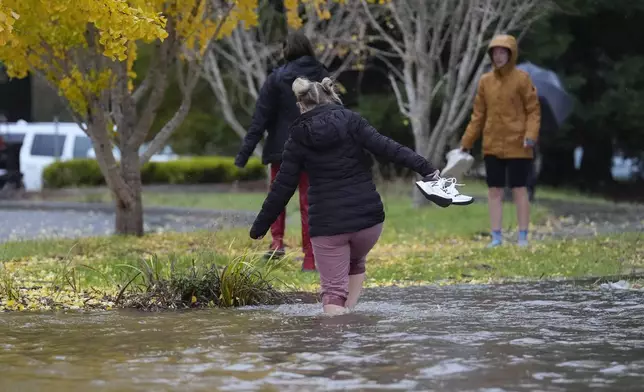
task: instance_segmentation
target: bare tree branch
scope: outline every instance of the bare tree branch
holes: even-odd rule
[[[203,70],[202,63],[199,52],[199,48],[180,47],[177,43],[173,47],[175,55],[177,72],[177,79],[182,95],[182,101],[179,107],[170,120],[166,123],[149,144],[145,151],[140,158],[142,163],[149,161],[151,157],[163,148],[172,134],[181,124],[184,121],[190,110],[192,102],[192,95],[195,88],[202,75]],[[224,11],[210,39],[206,45],[205,52],[212,50],[219,33],[230,13],[235,6],[235,2],[231,2]],[[138,136],[143,138],[135,140],[139,142],[136,146],[140,146],[146,136],[149,129],[156,114],[157,106],[143,113],[148,116],[145,118],[150,123],[143,123],[147,128],[139,130],[137,125]],[[183,65],[178,55],[179,50],[183,52],[183,56],[187,64],[187,77],[183,73]],[[154,88],[151,95],[155,94]],[[152,100],[150,97],[148,103]]]
[[[192,100],[192,94],[200,78],[200,66],[193,61],[187,64],[188,71],[188,75],[184,77],[182,64],[177,64],[177,77],[182,95],[182,101],[179,107],[172,117],[162,128],[148,146],[140,158],[141,164],[144,164],[150,160],[153,155],[160,151],[167,143],[169,138],[172,134],[183,122],[190,111]]]
[[[410,113],[408,109],[408,105],[404,101],[402,94],[399,87],[398,88],[398,83],[392,74],[390,73],[388,76],[397,101],[399,106],[399,110],[402,115],[409,117]]]
[[[399,42],[386,32],[377,19],[373,11],[374,7],[370,6],[366,0],[360,0],[363,7],[365,11],[365,14],[372,27],[376,29],[378,33],[380,38],[381,38],[390,45],[391,49],[395,51],[402,59],[406,54]],[[406,24],[401,21],[398,24],[404,35],[404,29]],[[390,2],[389,6],[393,7]]]
[[[246,133],[246,129],[239,122],[235,114],[234,109],[228,97],[228,91],[225,85],[217,59],[214,53],[208,53],[206,60],[208,62],[208,66],[206,67],[204,76],[209,83],[220,104],[220,109],[222,112],[226,121],[240,138],[244,137]],[[262,151],[261,146],[257,146],[254,152],[256,156],[261,157]]]
[[[136,131],[125,142],[126,148],[137,149],[144,142],[155,119],[158,109],[163,101],[168,84],[168,75],[174,53],[177,53],[178,42],[176,38],[176,31],[173,26],[174,22],[170,17],[167,22],[169,27],[167,28],[169,35],[164,41],[156,44],[157,61],[154,67],[148,71],[152,74],[153,85],[142,110],[138,116],[138,120],[135,126]]]
[[[142,99],[149,91],[152,84],[152,78],[154,74],[152,72],[148,72],[145,77],[141,84],[137,86],[132,95],[134,102],[139,103]]]

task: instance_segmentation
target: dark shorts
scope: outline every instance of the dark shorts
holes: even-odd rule
[[[489,155],[484,157],[486,173],[486,179],[488,187],[493,188],[505,188],[506,184],[511,188],[519,188],[527,186],[529,176],[531,171],[532,159],[519,158],[503,159]]]

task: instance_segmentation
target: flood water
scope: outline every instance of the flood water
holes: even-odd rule
[[[318,305],[293,305],[265,308],[164,313],[144,313],[129,311],[81,314],[0,314],[0,391],[330,391],[339,390],[472,391],[641,391],[644,380],[644,295],[636,292],[603,292],[592,287],[563,284],[423,287],[369,291],[354,313],[331,318],[322,316]]]

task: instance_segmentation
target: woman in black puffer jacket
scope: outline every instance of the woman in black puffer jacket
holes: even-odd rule
[[[289,34],[284,42],[283,55],[287,63],[270,73],[260,91],[252,121],[234,164],[241,168],[245,167],[249,158],[262,138],[266,134],[262,162],[270,166],[271,182],[274,181],[281,164],[284,145],[289,136],[289,127],[300,114],[292,90],[292,84],[297,77],[305,77],[318,82],[329,75],[328,69],[315,58],[314,49],[307,37],[302,32],[294,32]],[[299,179],[299,199],[302,231],[302,250],[304,254],[302,265],[303,271],[315,271],[315,261],[309,234],[307,189],[309,182],[306,172],[302,172]],[[271,226],[272,242],[267,257],[280,257],[284,255],[284,240],[286,220],[284,209]]]
[[[438,173],[427,160],[413,151],[380,134],[361,116],[343,107],[330,78],[326,78],[320,83],[298,78],[293,83],[292,88],[302,115],[290,127],[290,136],[285,145],[280,169],[268,195],[250,231],[250,236],[254,239],[262,238],[293,195],[298,184],[300,174],[303,170],[309,174],[310,184],[308,193],[310,234],[317,268],[320,274],[324,309],[325,313],[338,313],[356,305],[364,279],[366,255],[376,243],[381,233],[385,215],[382,202],[372,178],[370,152],[412,169],[430,181],[438,179]]]

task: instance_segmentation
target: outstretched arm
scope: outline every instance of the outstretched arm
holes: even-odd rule
[[[275,221],[286,206],[293,195],[298,185],[300,176],[301,166],[301,159],[295,142],[289,138],[285,145],[280,168],[276,177],[258,215],[255,220],[250,231],[251,238],[257,239],[265,235],[269,229],[271,224]]]
[[[395,163],[406,167],[423,176],[437,172],[426,159],[412,150],[381,134],[363,118],[356,115],[358,123],[355,127],[357,135],[357,141],[366,149],[376,155],[382,156]]]
[[[266,81],[260,90],[259,96],[257,100],[251,124],[243,140],[242,147],[235,160],[235,164],[239,167],[244,167],[258,144],[262,138],[267,127],[274,119],[276,112],[275,103],[277,102],[275,80],[275,74],[270,74]]]
[[[462,138],[461,143],[461,147],[465,150],[471,149],[476,141],[480,136],[482,128],[486,118],[486,105],[483,85],[482,80],[479,83],[473,106],[473,110],[470,121],[465,133]]]

